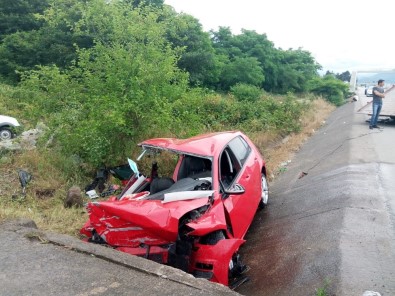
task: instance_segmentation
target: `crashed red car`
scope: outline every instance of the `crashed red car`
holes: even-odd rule
[[[268,201],[268,189],[265,163],[258,150],[246,135],[237,131],[201,135],[187,139],[164,138],[150,139],[139,144],[143,151],[138,160],[147,156],[154,158],[150,175],[144,175],[136,170],[120,195],[111,197],[107,201],[91,202],[87,205],[89,219],[80,232],[87,236],[90,242],[103,243],[121,251],[146,258],[181,269],[197,277],[232,286],[244,279],[241,275],[246,268],[241,261],[237,251],[244,242],[244,237],[253,219],[257,209],[265,207]],[[157,160],[162,152],[170,152],[176,155],[173,175],[168,177],[159,176]]]

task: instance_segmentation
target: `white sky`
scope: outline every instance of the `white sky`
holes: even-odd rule
[[[259,34],[266,33],[268,39],[274,43],[277,48],[287,49],[291,48],[296,49],[300,47],[305,50],[311,52],[316,61],[323,66],[324,71],[328,70],[340,73],[348,70],[377,69],[395,69],[395,0],[379,0],[375,1],[361,0],[275,0],[268,1],[262,0],[165,0],[165,4],[173,6],[176,11],[190,14],[199,20],[205,31],[217,30],[219,26],[231,27],[233,34],[239,34],[241,29],[255,30]]]

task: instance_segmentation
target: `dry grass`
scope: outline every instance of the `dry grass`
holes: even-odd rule
[[[86,219],[82,209],[65,209],[63,206],[63,201],[66,195],[67,188],[70,187],[67,183],[65,174],[63,176],[63,168],[56,165],[57,161],[50,158],[55,156],[51,153],[40,153],[35,150],[29,150],[22,153],[14,154],[3,157],[0,166],[1,175],[0,182],[0,221],[5,219],[22,217],[34,220],[40,229],[75,235]],[[27,187],[26,195],[22,195],[22,188],[19,181],[18,172],[19,168],[32,174],[32,178]]]
[[[300,133],[288,135],[285,138],[272,133],[264,133],[253,135],[251,137],[254,143],[258,146],[265,158],[269,175],[269,180],[273,180],[279,172],[280,164],[288,160],[291,160],[293,156],[307,139],[314,134],[314,132],[320,128],[330,114],[335,108],[334,106],[321,99],[317,99],[312,102],[312,108],[307,111],[301,120],[302,129]]]
[[[74,185],[80,185],[76,180],[73,184],[68,183],[64,172],[67,168],[59,167],[58,163],[64,163],[56,159],[56,153],[46,152],[38,152],[33,150],[1,157],[0,168],[0,221],[9,218],[23,217],[34,220],[40,229],[53,231],[72,235],[76,235],[88,217],[82,208],[64,209],[63,204],[67,189]],[[278,172],[279,164],[292,158],[293,154],[297,151],[305,141],[309,137],[319,128],[335,107],[320,99],[312,102],[312,107],[304,116],[301,123],[303,129],[300,133],[290,135],[284,138],[271,132],[249,135],[263,153],[268,167],[269,179],[273,179]],[[34,176],[28,186],[26,196],[21,195],[21,188],[18,178],[17,169],[24,169]]]

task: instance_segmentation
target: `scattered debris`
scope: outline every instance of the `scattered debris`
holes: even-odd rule
[[[99,196],[95,190],[93,188],[92,190],[86,191],[86,196],[87,194],[89,198],[92,199],[98,198]]]
[[[280,166],[283,167],[287,166],[290,162],[291,164],[291,160],[287,160],[287,161],[281,163]]]
[[[298,178],[299,179],[303,178],[305,176],[309,174],[305,172],[301,172]]]
[[[42,233],[38,231],[33,231],[35,232],[30,232],[25,234],[25,237],[29,239],[30,240],[37,240],[41,243],[43,244],[48,243],[48,241],[45,237],[45,234]]]
[[[287,171],[287,167],[289,164],[290,162],[291,164],[291,160],[287,160],[287,161],[280,163],[280,167],[278,171],[280,172],[278,173],[282,173],[286,171]]]
[[[137,168],[133,170],[131,167],[134,162],[130,160],[131,163],[119,165],[114,167],[108,167],[104,166],[98,169],[95,176],[93,181],[85,187],[85,193],[90,199],[94,199],[100,197],[107,197],[121,192],[120,186],[116,185],[108,185],[107,182],[109,178],[110,174],[121,181],[123,185],[126,185],[130,178],[134,175]],[[107,191],[105,189],[107,184]]]
[[[0,150],[3,149],[13,151],[28,150],[32,150],[36,148],[37,140],[49,129],[42,123],[38,123],[35,129],[28,130],[23,132],[19,137],[7,140],[4,140],[0,142]]]
[[[91,184],[87,185],[85,188],[85,192],[87,192],[93,190],[97,187],[100,194],[105,188],[105,182],[108,180],[109,176],[109,172],[106,167],[101,167],[96,173],[96,175],[94,179]]]
[[[382,295],[378,292],[370,291],[366,291],[361,295],[364,296],[380,296]]]
[[[72,186],[68,191],[67,196],[64,202],[64,207],[66,208],[70,208],[74,206],[78,207],[82,207],[83,205],[83,199],[82,195],[81,190],[78,186]]]
[[[27,184],[31,181],[32,177],[32,175],[26,171],[22,170],[18,170],[18,174],[20,183],[22,188],[22,195],[25,196],[26,194],[26,188]]]
[[[55,189],[51,188],[46,188],[48,189],[36,189],[35,192],[37,197],[41,199],[48,199],[52,197],[53,197],[54,193],[55,193]]]

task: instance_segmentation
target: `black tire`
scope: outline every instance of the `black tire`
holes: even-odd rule
[[[2,127],[4,128],[0,128],[0,140],[8,140],[13,138],[13,132],[7,127]]]

